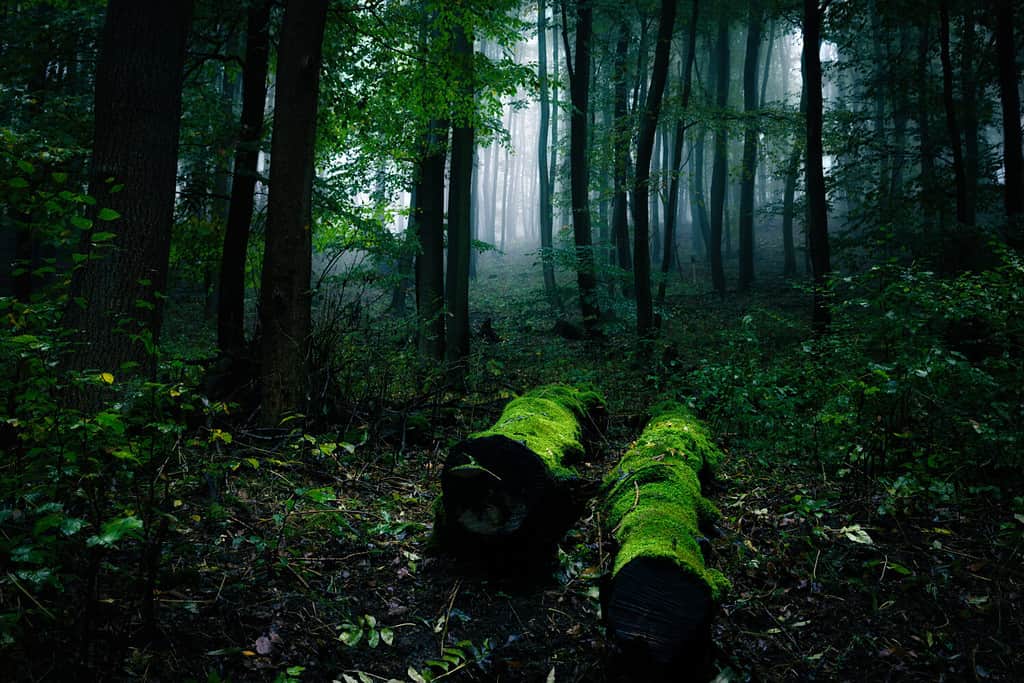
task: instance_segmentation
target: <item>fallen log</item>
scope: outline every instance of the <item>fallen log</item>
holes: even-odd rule
[[[705,565],[706,531],[710,530],[718,516],[716,508],[702,496],[700,475],[710,479],[723,456],[699,422],[680,404],[668,402],[655,406],[645,431],[605,480],[605,494],[601,508],[603,528],[617,546],[611,572],[603,587],[601,599],[608,635],[621,657],[618,665],[635,674],[640,670],[648,679],[699,680],[710,663],[712,615],[730,583],[720,572]]]
[[[575,466],[591,448],[600,430],[604,409],[603,397],[591,389],[547,384],[509,402],[493,427],[472,435],[450,449],[441,477],[442,494],[436,510],[435,541],[457,554],[483,559],[496,568],[506,563],[510,570],[537,563],[552,554],[557,542],[583,509],[582,482]]]

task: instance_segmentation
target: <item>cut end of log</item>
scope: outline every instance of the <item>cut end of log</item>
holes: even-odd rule
[[[498,435],[492,435],[464,442],[459,450],[451,454],[449,464],[442,478],[443,500],[448,521],[467,533],[482,536],[503,536],[517,533],[526,521],[529,513],[542,498],[548,485],[548,474],[536,454],[520,442]]]
[[[612,580],[611,591],[604,609],[609,635],[620,649],[628,662],[646,664],[656,671],[685,664],[688,669],[709,657],[711,637],[710,627],[714,603],[705,583],[681,571],[678,565],[667,559],[642,557],[633,560],[619,570]]]

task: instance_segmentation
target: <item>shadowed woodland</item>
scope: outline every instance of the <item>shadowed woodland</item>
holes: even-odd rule
[[[1020,0],[242,0],[5,1],[0,7],[0,663],[8,680],[297,681],[585,681],[1024,680],[1024,166],[1021,112],[1024,6]]]

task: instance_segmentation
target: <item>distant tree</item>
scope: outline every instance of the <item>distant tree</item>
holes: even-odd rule
[[[1008,242],[1018,249],[1024,248],[1024,226],[1020,223],[1024,217],[1024,160],[1022,156],[1021,113],[1020,96],[1018,87],[1020,80],[1016,58],[1017,52],[1014,41],[1014,0],[995,0],[996,34],[999,85],[1002,109],[1004,164],[1004,207],[1008,222],[1006,234]]]
[[[591,47],[593,12],[590,0],[579,0],[576,7],[577,13],[574,60],[570,58],[567,27],[563,25],[563,39],[565,43],[571,95],[572,111],[570,119],[570,185],[572,201],[574,241],[576,247],[577,275],[583,323],[588,332],[594,332],[599,324],[600,312],[596,298],[596,280],[592,247],[589,199],[589,167],[587,149],[588,138],[587,134],[591,61],[590,54]],[[563,24],[567,23],[563,14]]]
[[[242,109],[235,158],[220,270],[218,320],[218,348],[223,353],[235,355],[245,346],[244,321],[245,269],[249,235],[255,200],[255,187],[257,183],[259,146],[263,132],[264,109],[266,96],[270,41],[270,0],[258,0],[249,5],[246,42],[242,81]]]
[[[807,97],[806,136],[806,190],[808,205],[808,231],[813,283],[813,327],[818,332],[824,332],[829,326],[831,319],[827,296],[827,278],[831,270],[828,230],[827,197],[824,179],[822,134],[823,128],[823,101],[820,53],[822,17],[831,0],[826,0],[820,7],[818,0],[804,0],[802,21],[803,41],[804,86]]]
[[[627,184],[627,173],[630,138],[630,129],[628,117],[628,107],[627,60],[630,37],[629,25],[624,21],[620,28],[615,51],[613,71],[614,76],[613,113],[613,190],[612,213],[612,237],[616,246],[617,266],[627,272],[632,270],[632,258],[628,227]],[[628,284],[623,285],[623,294],[627,297],[632,297],[632,287]]]
[[[743,158],[739,215],[739,288],[744,291],[749,288],[754,280],[754,200],[759,130],[755,116],[759,106],[757,78],[758,56],[761,39],[761,27],[764,16],[764,10],[760,0],[751,0],[749,9],[744,67],[744,111],[747,118],[744,133]]]
[[[538,143],[539,197],[539,224],[542,253],[542,267],[545,293],[551,305],[558,307],[556,283],[551,252],[553,245],[553,224],[552,181],[550,174],[548,152],[548,135],[550,124],[550,109],[547,64],[547,44],[546,0],[538,0],[538,12],[537,17],[539,96],[540,115]]]
[[[286,413],[303,411],[307,387],[309,346],[311,325],[311,208],[321,56],[328,0],[289,0],[286,6],[278,51],[274,123],[271,148],[270,188],[260,300],[262,417],[265,424],[276,425]]]
[[[652,149],[657,128],[668,71],[669,60],[677,6],[677,0],[662,0],[652,77],[642,118],[637,148],[634,200],[634,284],[637,302],[637,334],[643,338],[649,336],[654,328],[652,299],[650,281],[651,259],[649,248],[649,186]]]
[[[692,89],[692,75],[696,49],[697,23],[699,16],[699,0],[693,0],[689,26],[686,55],[683,61],[683,73],[680,97],[680,111],[677,115],[671,160],[671,180],[668,194],[669,200],[666,213],[661,269],[662,277],[659,283],[655,308],[660,309],[664,304],[666,293],[667,275],[670,269],[675,253],[674,249],[678,204],[680,197],[680,178],[682,163],[682,155],[686,126],[684,118],[688,108]],[[660,328],[661,322],[660,314],[655,315],[655,326]],[[698,230],[695,216],[692,230]]]
[[[145,376],[152,376],[157,368],[154,347],[160,336],[174,206],[185,42],[192,14],[192,0],[175,0],[151,5],[130,0],[109,0],[95,77],[95,132],[90,168],[89,192],[98,202],[91,214],[92,226],[84,235],[82,250],[87,257],[73,274],[65,324],[76,332],[77,347],[69,365],[75,369],[99,369],[112,372],[131,366]]]
[[[725,278],[722,257],[722,242],[727,179],[727,166],[728,134],[724,125],[720,122],[715,129],[714,142],[714,153],[711,184],[710,233],[709,255],[714,289],[719,292],[725,292]],[[717,108],[721,111],[728,105],[730,61],[729,48],[729,19],[724,7],[720,7],[717,36],[713,56],[714,71],[716,82],[715,92]]]

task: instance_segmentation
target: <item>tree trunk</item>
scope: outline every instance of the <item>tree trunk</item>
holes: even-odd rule
[[[159,342],[174,208],[184,52],[193,3],[189,0],[178,0],[152,5],[131,0],[109,0],[95,79],[95,117],[89,193],[98,200],[92,228],[84,235],[83,251],[89,258],[74,272],[65,323],[79,342],[70,367],[117,372],[131,362],[143,376],[154,377],[156,370],[155,344]],[[99,237],[103,231],[118,234],[111,244]],[[101,209],[115,210],[120,218],[106,223],[109,214]]]
[[[1008,222],[1006,237],[1009,244],[1018,249],[1024,248],[1024,228],[1021,221],[1024,214],[1024,160],[1022,156],[1021,109],[1018,86],[1019,80],[1014,42],[1013,0],[996,0],[996,38],[999,82],[1002,110],[1004,166],[1004,204]]]
[[[223,246],[219,279],[218,334],[218,348],[224,355],[237,356],[245,346],[244,302],[245,296],[245,270],[249,236],[255,198],[254,193],[258,175],[257,168],[260,142],[262,138],[265,101],[266,101],[269,46],[270,0],[261,0],[252,4],[248,11],[248,24],[242,82],[242,108],[238,144],[235,152],[234,171]]]
[[[667,75],[677,4],[676,0],[662,0],[652,77],[638,138],[634,198],[635,223],[634,230],[634,284],[637,302],[637,333],[640,338],[650,337],[654,327],[650,280],[650,256],[648,238],[649,230],[648,199],[651,156]]]
[[[577,4],[577,16],[575,44],[575,65],[569,72],[572,109],[570,120],[570,157],[571,177],[570,186],[572,201],[574,241],[576,249],[578,287],[580,292],[580,304],[584,327],[588,333],[594,333],[598,327],[600,315],[596,294],[596,280],[592,247],[589,199],[589,161],[587,151],[587,122],[588,118],[591,58],[592,14],[591,0],[579,0]],[[563,38],[566,43],[567,63],[569,55],[567,29],[563,27]]]
[[[929,117],[930,106],[929,87],[930,82],[928,65],[930,45],[928,29],[928,17],[924,15],[920,29],[918,47],[918,60],[916,74],[918,83],[917,116],[920,150],[920,186],[922,227],[925,234],[930,235],[937,223],[935,216],[935,162]]]
[[[705,260],[710,261],[710,230],[705,189],[705,151],[706,127],[701,123],[695,139],[692,143],[693,147],[693,157],[690,195],[693,230],[699,233],[700,240]]]
[[[964,26],[961,44],[961,69],[960,76],[964,138],[964,165],[965,187],[964,224],[973,226],[976,222],[979,164],[979,142],[978,93],[975,54],[977,50],[977,42],[975,24],[975,10],[967,8],[963,18]]]
[[[640,438],[606,479],[601,514],[604,531],[617,545],[610,577],[601,590],[601,602],[607,633],[621,659],[617,664],[633,680],[678,680],[680,671],[687,671],[696,681],[711,678],[700,674],[709,668],[711,656],[711,623],[716,603],[720,603],[730,583],[719,571],[707,567],[704,556],[705,539],[719,514],[701,494],[701,474],[708,478],[723,457],[702,426],[679,404],[667,402],[659,404]]]
[[[821,11],[816,0],[804,0],[803,13],[803,42],[804,86],[807,96],[806,162],[805,166],[809,224],[807,230],[814,288],[812,322],[816,333],[826,332],[831,320],[827,296],[827,278],[831,269],[827,217],[827,200],[824,179],[822,135],[823,115],[822,75],[820,59],[821,25]]]
[[[419,353],[425,358],[440,363],[445,359],[444,276],[444,185],[449,123],[443,120],[431,120],[428,125],[418,171],[416,191],[417,203],[416,224],[420,247],[415,263]]]
[[[469,305],[470,222],[472,211],[471,200],[474,142],[474,130],[471,120],[460,120],[453,127],[449,189],[447,271],[447,312],[449,316],[445,349],[449,382],[454,385],[463,383],[470,349]],[[452,65],[458,75],[460,96],[472,102],[473,84],[473,40],[461,25],[453,28]]]
[[[456,553],[491,562],[495,569],[514,570],[548,563],[559,540],[582,509],[581,478],[573,466],[587,453],[603,429],[604,401],[596,392],[559,385],[548,385],[534,390],[510,402],[495,425],[464,440],[450,449],[441,477],[442,496],[435,525],[435,539]]]
[[[629,31],[628,24],[623,24],[617,41],[614,64],[614,92],[613,103],[614,109],[612,232],[616,247],[618,267],[627,272],[632,271],[632,257],[629,239],[627,203],[627,175],[628,153],[630,141],[630,128],[627,112],[627,101],[626,62],[629,44]],[[629,299],[632,295],[632,287],[628,284],[623,284],[623,295]]]
[[[946,119],[947,133],[949,137],[952,154],[955,180],[957,227],[955,231],[959,232],[962,226],[967,224],[967,189],[959,126],[956,116],[956,107],[954,99],[952,67],[950,53],[949,22],[948,0],[942,0],[940,4],[940,20],[939,24],[940,40],[940,54],[943,76],[943,99]],[[955,257],[955,241],[948,244],[951,251],[949,257]]]
[[[722,256],[723,218],[727,185],[727,152],[728,144],[727,131],[720,125],[715,129],[711,192],[710,229],[710,242],[709,255],[714,289],[720,293],[725,292],[725,279]],[[728,101],[729,73],[730,69],[729,44],[729,22],[725,11],[720,9],[720,15],[714,57],[716,80],[716,105],[720,111],[726,108]]]
[[[744,68],[744,108],[747,118],[744,136],[743,159],[739,216],[739,290],[747,290],[754,282],[754,197],[757,159],[758,137],[758,124],[753,120],[759,106],[759,100],[757,86],[757,62],[761,37],[761,25],[763,18],[763,9],[759,0],[751,0],[749,15]]]
[[[286,414],[305,410],[311,326],[311,207],[321,55],[328,0],[289,0],[285,12],[278,50],[276,91],[264,264],[262,273],[260,302],[262,421],[275,427]]]
[[[667,278],[675,253],[675,238],[678,209],[680,197],[680,178],[682,163],[682,153],[686,127],[684,117],[689,105],[692,87],[692,74],[696,50],[697,23],[699,16],[699,0],[693,0],[690,18],[686,57],[683,63],[683,73],[680,100],[681,109],[676,122],[670,167],[671,176],[666,213],[661,269],[662,277],[659,283],[655,308],[660,310],[664,306]],[[662,320],[659,312],[655,317],[655,327],[660,329]],[[696,218],[691,222],[696,223]]]
[[[538,0],[538,67],[540,86],[540,114],[538,148],[539,192],[539,222],[544,290],[550,304],[555,308],[559,308],[553,261],[553,210],[551,194],[552,184],[548,162],[548,137],[550,110],[548,98],[546,0]]]

